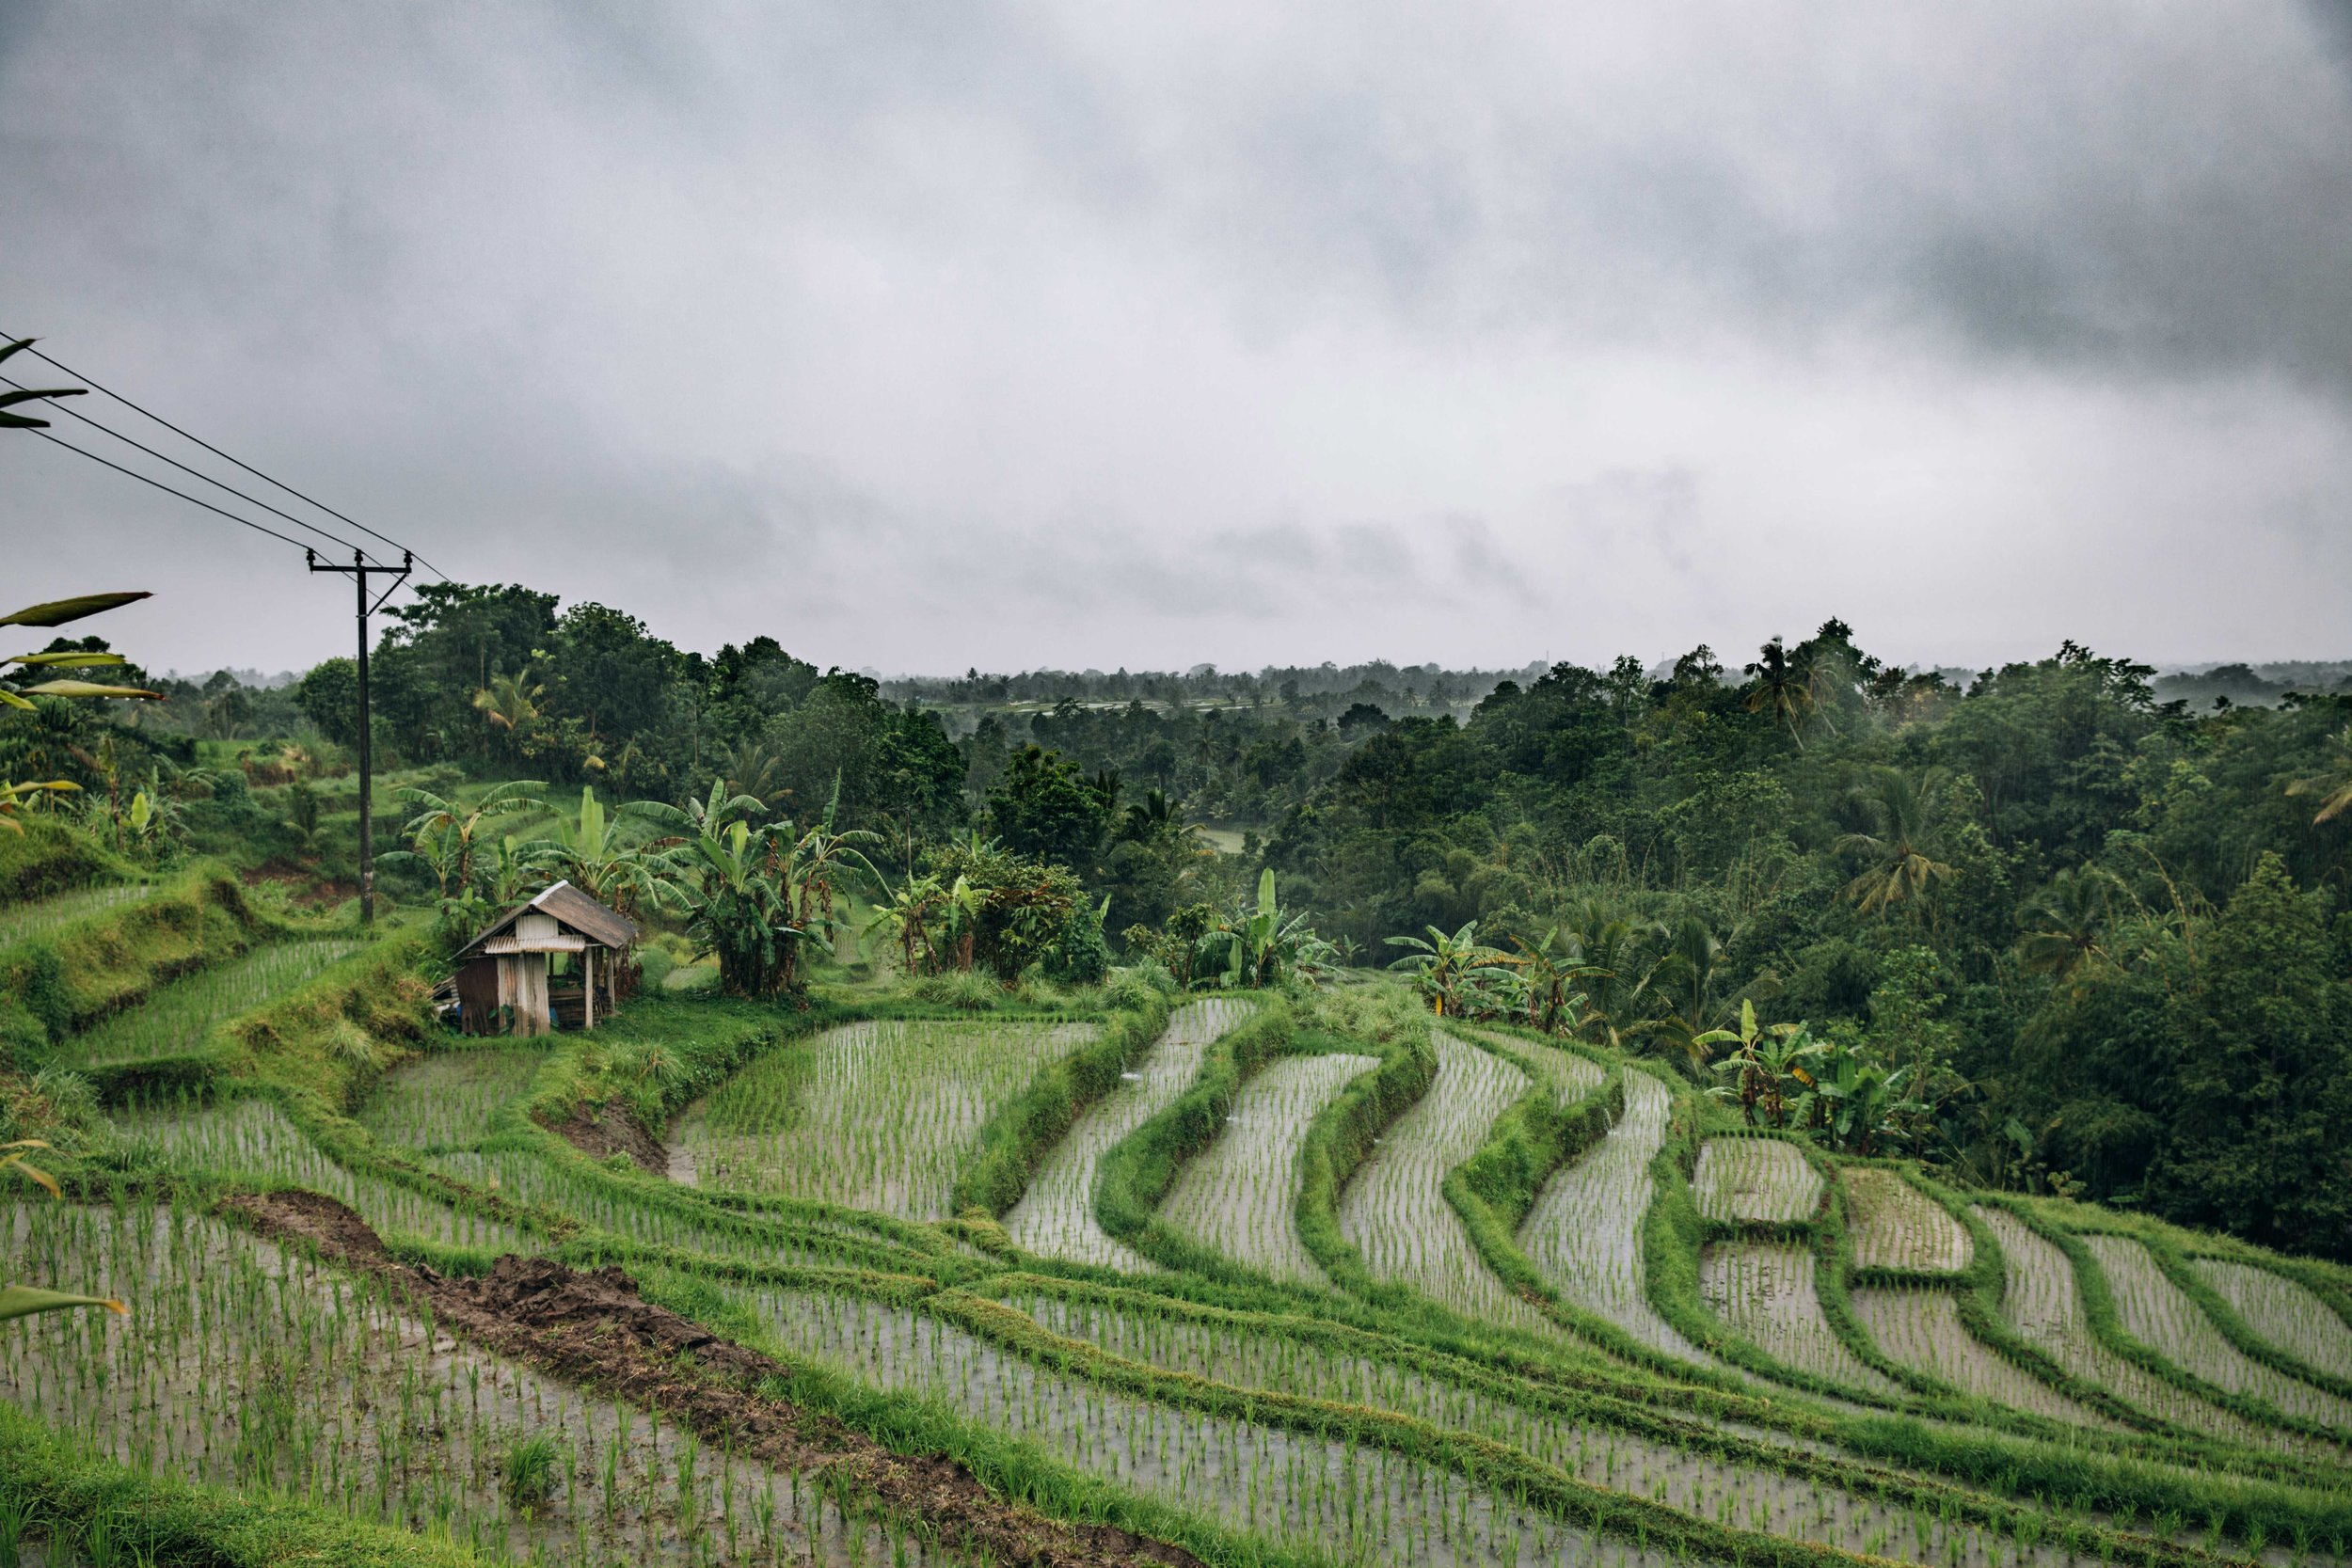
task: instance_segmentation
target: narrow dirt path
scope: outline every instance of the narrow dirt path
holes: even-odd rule
[[[1183,1549],[1111,1527],[1063,1522],[993,1495],[967,1468],[942,1455],[900,1455],[836,1419],[759,1392],[764,1380],[792,1378],[789,1369],[641,1298],[633,1279],[615,1266],[584,1273],[549,1259],[502,1256],[485,1277],[457,1279],[395,1260],[367,1224],[342,1203],[315,1193],[292,1190],[230,1197],[223,1207],[272,1240],[307,1242],[333,1262],[394,1282],[432,1307],[437,1323],[462,1338],[546,1372],[658,1410],[713,1440],[731,1440],[736,1454],[813,1476],[834,1474],[929,1526],[944,1544],[968,1556],[1035,1568],[1109,1568],[1114,1565],[1204,1568],[1200,1560]]]

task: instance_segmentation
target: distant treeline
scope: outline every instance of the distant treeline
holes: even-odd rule
[[[437,584],[396,612],[374,658],[378,740],[388,760],[684,803],[721,783],[781,816],[882,832],[897,868],[975,831],[1075,871],[1114,933],[1182,935],[1274,869],[1282,904],[1369,963],[1431,927],[1514,954],[1538,947],[1575,972],[1572,1024],[1708,1081],[1715,1067],[1698,1037],[1736,1024],[1743,1000],[1765,1024],[1803,1022],[1922,1109],[1892,1117],[1908,1150],[1988,1183],[2074,1191],[2291,1246],[2352,1257],[2352,700],[2308,682],[2252,705],[2165,699],[2150,667],[2075,647],[1958,681],[1883,664],[1839,622],[1737,663],[1700,647],[1672,663],[1494,673],[1376,664],[1225,673],[981,676],[892,683],[808,663],[764,637],[707,657],[676,649],[625,613],[522,588]],[[0,719],[0,772],[105,784],[108,768],[168,771],[193,734],[229,739],[293,726],[325,751],[351,741],[351,662],[330,659],[286,693],[191,687],[165,705],[114,717],[59,704]],[[1212,855],[1192,824],[1232,831]]]

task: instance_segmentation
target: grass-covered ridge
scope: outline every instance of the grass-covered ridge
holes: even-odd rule
[[[532,1042],[460,1041],[425,1016],[428,939],[396,931],[203,1032],[201,1073],[183,1084],[121,1082],[118,1141],[59,1164],[77,1198],[242,1213],[234,1195],[316,1190],[357,1212],[403,1259],[451,1278],[486,1276],[501,1252],[631,1271],[654,1300],[789,1370],[771,1392],[883,1442],[956,1463],[1006,1505],[1152,1535],[1216,1563],[1381,1560],[1507,1561],[1528,1542],[1574,1558],[1840,1565],[1890,1558],[1926,1567],[2102,1560],[2190,1568],[2288,1543],[2326,1557],[2352,1544],[2342,1437],[2312,1415],[2340,1391],[2326,1319],[2349,1334],[2341,1272],[2102,1210],[1954,1190],[1899,1159],[1855,1160],[1752,1131],[1657,1062],[1512,1029],[1441,1022],[1386,981],[1255,995],[1184,1049],[1191,1080],[1093,1159],[1092,1217],[1146,1269],[1026,1249],[1002,1223],[1090,1109],[1138,1090],[1189,1000],[1135,979],[972,1011],[865,978],[781,1005],[656,989],[593,1033]],[[1347,1064],[1279,1134],[1295,1152],[1272,1211],[1317,1274],[1281,1277],[1162,1209],[1276,1064]],[[19,1421],[0,1445],[0,1497],[38,1497],[58,1530],[151,1517],[238,1561],[251,1525],[217,1475],[151,1488],[101,1466],[63,1488],[32,1479],[54,1441]],[[2061,1361],[2015,1317],[2004,1226],[2072,1260],[2090,1360]],[[1628,1297],[1561,1273],[1583,1255],[1532,1234],[1561,1185],[1631,1182],[1605,1206],[1637,1271]],[[1395,1272],[1350,1199],[1367,1171],[1386,1185],[1380,1214],[1459,1227],[1453,1268],[1477,1271],[1485,1294]],[[461,1543],[398,1556],[399,1531],[358,1529],[337,1494],[250,1517],[333,1560],[467,1560]],[[2131,1335],[2098,1267],[2099,1236],[2129,1243],[2210,1334],[2159,1344]],[[1803,1259],[1808,1352],[1742,1326],[1749,1271],[1708,1272],[1739,1249]],[[716,1108],[774,1128],[759,1180],[681,1180],[674,1157]],[[534,1550],[564,1561],[610,1528],[593,1473],[548,1489]],[[853,1072],[875,1061],[918,1102],[927,1081],[986,1091],[956,1112],[898,1118]],[[694,1536],[723,1556],[725,1453],[696,1437]],[[941,1172],[940,1201],[915,1211],[829,1182],[872,1169]],[[2312,1393],[2301,1414],[2215,1379],[2211,1345]],[[566,1406],[660,1415],[673,1394],[580,1387]],[[1603,1160],[1638,1091],[1658,1101],[1655,1140]],[[919,1539],[918,1518],[849,1497],[850,1514]],[[641,1486],[679,1508],[678,1447]],[[1476,1082],[1474,1126],[1446,1118],[1448,1085]],[[473,1427],[479,1465],[505,1465],[504,1439]],[[1674,1331],[1647,1339],[1627,1326],[1636,1307]],[[497,1514],[496,1487],[463,1508]]]

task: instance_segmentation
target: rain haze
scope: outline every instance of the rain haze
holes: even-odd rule
[[[1464,665],[1748,648],[1839,614],[1888,659],[1979,666],[2078,642],[2158,662],[2352,655],[2352,9],[2340,3],[1403,7],[1371,5],[167,7],[19,2],[0,11],[0,326],[474,581],[516,581],[624,608],[691,649],[768,632],[816,663],[904,671],[1398,658]],[[156,667],[301,669],[349,644],[348,592],[288,548],[37,441],[0,453],[20,600],[110,587],[157,591],[103,629]],[[94,396],[74,411],[135,424]]]

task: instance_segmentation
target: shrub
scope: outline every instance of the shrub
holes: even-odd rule
[[[912,990],[917,998],[928,1003],[956,1007],[972,1013],[993,1009],[1002,992],[993,980],[980,973],[951,971],[923,977],[915,983]]]

